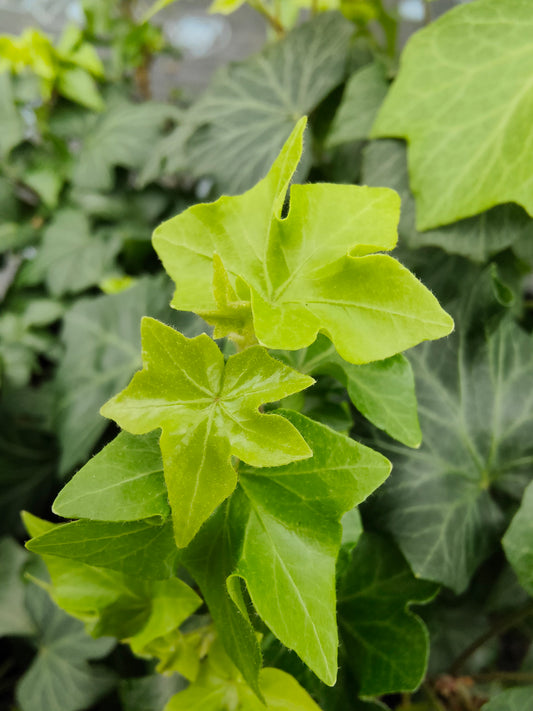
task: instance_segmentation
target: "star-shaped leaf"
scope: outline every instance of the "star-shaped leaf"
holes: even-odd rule
[[[423,622],[407,608],[413,602],[423,603],[432,600],[438,589],[433,583],[417,580],[400,554],[391,542],[374,534],[365,533],[352,554],[350,566],[339,585],[339,620],[346,656],[346,662],[352,669],[357,678],[361,696],[369,696],[400,691],[412,691],[418,687],[424,676],[429,652],[429,637]]]
[[[298,123],[265,179],[241,196],[221,198],[214,203],[196,205],[160,226],[154,233],[153,243],[166,269],[177,285],[172,305],[178,309],[194,311],[212,318],[219,309],[213,287],[215,253],[221,261],[239,301],[250,303],[255,333],[259,342],[271,348],[295,350],[310,345],[319,331],[326,333],[344,359],[355,364],[385,358],[424,340],[442,337],[451,331],[453,323],[430,292],[407,270],[389,256],[371,253],[390,250],[395,246],[399,206],[397,194],[387,189],[325,184],[293,185],[290,194],[290,210],[285,218],[282,213],[288,187],[301,155],[305,119]]]
[[[264,348],[256,346],[230,357],[226,365],[218,346],[205,333],[191,340],[171,328],[151,318],[142,321],[143,370],[136,374],[127,388],[104,405],[101,413],[112,418],[124,429],[134,434],[143,434],[158,428],[162,428],[161,445],[165,476],[174,523],[176,541],[179,546],[186,546],[209,515],[235,488],[237,476],[229,458],[233,455],[254,466],[277,466],[311,456],[311,451],[298,431],[285,419],[277,415],[263,415],[257,410],[263,403],[276,400],[301,390],[314,382],[312,378],[296,372],[269,356]]]
[[[530,148],[533,135],[531,118],[533,107],[533,46],[531,42],[533,19],[529,3],[522,0],[480,0],[456,8],[413,36],[404,52],[398,77],[383,105],[373,129],[374,137],[404,137],[409,143],[409,163],[412,188],[417,200],[419,229],[428,229],[476,214],[500,203],[517,202],[533,215],[533,171]]]

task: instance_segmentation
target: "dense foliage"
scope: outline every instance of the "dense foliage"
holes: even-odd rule
[[[449,12],[414,34],[397,63],[398,20],[377,0],[290,1],[249,0],[270,25],[270,38],[258,55],[221,69],[198,100],[176,104],[150,101],[150,65],[155,54],[171,50],[151,20],[171,1],[161,0],[140,20],[132,2],[84,0],[85,28],[67,27],[56,43],[36,30],[0,39],[0,254],[0,420],[0,636],[0,706],[17,711],[235,711],[522,710],[533,701],[533,347],[531,303],[533,51],[530,0],[476,0]],[[239,0],[215,0],[211,11],[229,13],[245,3]]]

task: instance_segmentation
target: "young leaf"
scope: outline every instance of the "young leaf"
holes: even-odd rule
[[[529,594],[533,596],[533,482],[527,487],[520,507],[503,538],[503,546],[507,557],[522,584]]]
[[[410,363],[403,355],[399,354],[381,361],[360,365],[351,365],[338,356],[334,347],[324,336],[319,335],[316,341],[304,351],[282,354],[288,363],[302,372],[312,375],[326,374],[334,377],[346,387],[350,398],[355,407],[377,427],[387,432],[390,436],[411,447],[419,447],[421,440],[413,373]]]
[[[163,473],[163,466],[159,445],[159,435],[155,432],[140,436],[133,436],[126,432],[121,432],[114,440],[82,467],[60,492],[53,505],[53,512],[66,518],[82,518],[104,521],[133,521],[157,516],[165,520],[170,513]]]
[[[153,243],[167,271],[177,284],[172,306],[206,315],[207,320],[217,314],[217,304],[212,290],[214,253],[218,255],[241,301],[250,301],[256,337],[267,347],[294,350],[309,346],[321,330],[327,334],[342,357],[353,364],[386,358],[423,340],[441,337],[452,331],[453,323],[434,298],[411,273],[389,256],[371,253],[391,249],[395,246],[399,206],[396,194],[389,190],[345,185],[317,184],[291,187],[289,215],[282,219],[281,214],[289,182],[300,158],[305,120],[300,120],[265,179],[242,196],[221,198],[214,203],[196,205],[155,229]]]
[[[528,151],[523,149],[533,140],[533,130],[529,118],[533,109],[533,87],[530,80],[533,69],[533,48],[530,40],[532,20],[530,8],[523,0],[508,0],[504,5],[498,0],[480,0],[474,3],[455,8],[413,36],[403,54],[399,75],[383,105],[373,129],[373,137],[404,137],[409,143],[409,162],[412,188],[417,200],[419,229],[428,229],[479,213],[499,203],[517,202],[533,215],[533,171]],[[479,51],[482,46],[490,47],[490,52]]]
[[[58,557],[54,555],[43,555],[52,583],[48,591],[56,603],[69,614],[83,620],[89,633],[94,637],[110,635],[129,642],[136,648],[142,647],[157,637],[166,635],[174,630],[201,605],[201,600],[192,589],[176,577],[165,580],[143,580],[137,575],[126,575],[115,570],[91,566],[78,560]],[[35,538],[62,528],[24,513],[24,522],[30,534]]]
[[[303,24],[277,42],[268,44],[259,54],[242,62],[230,65],[219,71],[206,91],[184,117],[184,122],[169,138],[164,138],[141,176],[146,181],[156,179],[161,173],[160,162],[167,161],[166,172],[185,168],[197,177],[210,176],[215,178],[220,193],[235,194],[248,189],[264,176],[298,120],[312,111],[344,79],[353,26],[339,14],[330,13]]]
[[[209,515],[235,488],[237,476],[229,458],[233,455],[255,466],[280,465],[310,456],[311,452],[302,437],[288,421],[277,415],[263,415],[258,412],[259,406],[268,401],[274,401],[307,387],[314,382],[312,378],[298,373],[270,357],[264,348],[256,346],[230,357],[226,365],[218,346],[205,334],[189,340],[173,329],[153,319],[145,318],[142,323],[143,370],[135,375],[128,387],[103,406],[101,413],[112,418],[123,428],[135,434],[146,433],[158,427],[162,428],[161,445],[165,475],[178,547],[186,546]]]
[[[415,573],[422,578],[438,581],[459,592],[464,590],[476,568],[492,550],[503,525],[502,511],[489,491],[498,490],[519,499],[530,476],[530,468],[533,457],[531,394],[533,390],[532,338],[512,321],[503,321],[493,334],[488,333],[479,347],[460,332],[437,349],[428,345],[414,351],[410,359],[414,368],[423,441],[420,451],[401,450],[384,442],[373,444],[389,455],[393,463],[394,475],[372,501],[374,520],[393,534]]]
[[[250,711],[289,711],[319,711],[318,707],[307,693],[294,678],[279,669],[269,668],[262,670],[260,678],[260,689],[265,701],[261,702],[246,684],[238,671],[224,653],[220,644],[215,642],[206,661],[203,665],[198,679],[185,690],[179,693],[170,700],[164,711],[223,711],[229,708]]]
[[[30,584],[27,597],[27,605],[37,631],[36,638],[37,654],[29,668],[21,678],[17,686],[16,697],[22,711],[76,711],[90,706],[100,697],[113,687],[115,680],[107,670],[93,668],[88,664],[89,660],[100,659],[109,653],[115,644],[115,640],[109,638],[93,639],[85,633],[81,622],[70,617],[56,607],[50,599],[47,592],[34,584]]]
[[[428,657],[429,638],[423,622],[407,608],[412,602],[425,603],[432,599],[438,590],[433,583],[416,580],[403,558],[390,542],[374,534],[365,533],[352,554],[351,563],[339,586],[339,623],[346,654],[346,662],[352,669],[358,680],[360,695],[364,697],[402,691],[413,691],[419,686],[424,676]]]
[[[401,244],[412,249],[428,246],[438,246],[450,253],[463,255],[477,262],[486,262],[491,255],[501,251],[518,240],[531,240],[533,229],[533,223],[525,211],[515,204],[498,206],[481,215],[465,219],[453,224],[423,232],[416,231],[415,222],[415,202],[410,189],[407,168],[406,148],[403,142],[394,140],[381,140],[371,142],[363,151],[362,181],[365,185],[376,186],[385,186],[395,190],[400,195],[402,207],[398,230]]]
[[[217,632],[227,653],[246,681],[255,692],[260,695],[258,682],[261,665],[261,653],[256,634],[252,626],[246,609],[236,595],[232,598],[227,582],[236,567],[242,542],[242,526],[234,495],[220,507],[205,523],[189,546],[183,552],[183,562],[198,584],[214,621]],[[234,588],[232,592],[240,592]]]
[[[149,521],[129,522],[119,522],[89,521],[81,520],[58,526],[28,542],[26,548],[42,555],[49,555],[73,559],[94,566],[108,568],[143,579],[159,579],[170,578],[175,572],[178,552],[174,543],[171,524],[155,525]]]
[[[335,565],[341,543],[342,531],[340,521],[343,515],[363,500],[382,483],[389,473],[391,465],[384,457],[350,439],[298,414],[286,411],[284,415],[297,427],[313,450],[313,457],[303,462],[296,462],[283,467],[254,469],[247,467],[239,469],[239,480],[246,503],[242,503],[241,515],[244,519],[245,531],[236,574],[244,579],[255,607],[262,618],[283,644],[296,651],[305,663],[327,684],[334,685],[337,671],[337,629],[335,617]]]

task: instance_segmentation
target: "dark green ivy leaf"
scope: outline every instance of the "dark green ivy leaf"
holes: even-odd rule
[[[412,603],[424,603],[430,601],[437,592],[437,587],[432,583],[416,579],[401,555],[390,541],[374,534],[364,533],[353,553],[350,566],[339,584],[339,625],[345,652],[345,663],[349,665],[358,680],[360,694],[364,697],[402,691],[413,691],[418,687],[424,676],[428,657],[429,637],[426,629],[420,618],[410,611],[408,606]]]
[[[484,711],[526,711],[530,706],[533,695],[533,686],[526,686],[524,687],[505,690],[491,699],[487,704],[483,706]]]
[[[533,593],[533,482],[526,488],[520,508],[514,517],[503,539],[503,545],[507,557],[514,569],[521,583],[531,596]]]
[[[44,231],[43,241],[35,259],[28,263],[23,273],[24,280],[28,283],[34,283],[44,279],[50,293],[55,296],[61,296],[67,293],[77,293],[97,284],[114,269],[114,261],[121,245],[117,236],[108,238],[101,232],[94,233],[85,214],[75,209],[66,208],[57,212],[51,222]]]
[[[215,178],[219,193],[236,194],[249,189],[266,174],[298,120],[312,111],[344,78],[353,26],[339,14],[325,13],[298,27],[281,40],[268,45],[257,56],[221,69],[205,93],[184,117],[184,123],[163,142],[142,175],[145,181],[160,175],[160,161],[167,160],[167,173],[186,168],[198,177],[211,176]]]
[[[34,625],[25,605],[25,584],[23,580],[23,567],[29,554],[11,538],[5,537],[0,540],[0,637],[11,635],[27,635],[34,632]]]
[[[16,695],[22,711],[80,711],[90,706],[100,697],[111,689],[115,682],[114,677],[105,669],[92,667],[87,661],[105,657],[115,644],[115,640],[109,638],[93,639],[86,634],[80,621],[74,619],[58,609],[50,599],[47,592],[37,585],[30,583],[27,598],[27,607],[37,631],[37,654],[31,665],[18,683]]]
[[[284,416],[296,426],[313,450],[313,458],[274,468],[240,468],[239,475],[243,501],[240,513],[245,526],[243,541],[236,573],[244,579],[252,601],[260,616],[283,644],[296,651],[303,660],[326,684],[334,685],[337,671],[337,627],[335,617],[335,566],[342,539],[341,517],[362,501],[384,481],[390,471],[389,462],[379,454],[297,413],[283,411]]]
[[[373,514],[377,522],[393,534],[417,576],[440,582],[459,592],[464,590],[477,567],[493,549],[503,526],[503,514],[493,495],[500,492],[519,500],[529,479],[533,460],[533,441],[531,437],[533,384],[532,338],[511,320],[504,320],[496,329],[477,342],[467,337],[465,321],[458,317],[463,326],[455,335],[437,347],[423,346],[414,351],[410,358],[415,374],[423,441],[420,451],[409,451],[381,442],[380,448],[393,460],[394,474],[374,500]]]

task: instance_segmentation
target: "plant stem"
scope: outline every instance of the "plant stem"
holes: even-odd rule
[[[274,30],[278,36],[282,37],[285,33],[285,29],[279,19],[265,6],[261,0],[253,0],[249,4],[258,12],[264,17]]]
[[[477,639],[463,651],[450,667],[450,675],[457,676],[459,672],[470,657],[484,644],[492,638],[504,632],[533,613],[533,601],[518,610],[514,611],[508,615],[499,619],[493,626]]]

